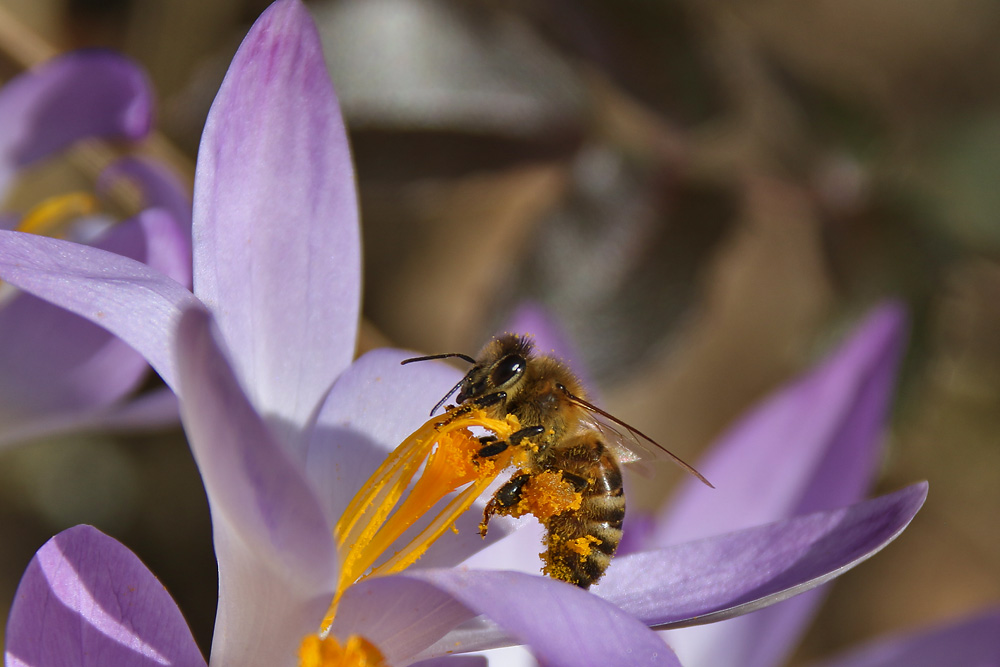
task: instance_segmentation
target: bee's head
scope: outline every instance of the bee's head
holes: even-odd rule
[[[491,341],[480,354],[475,365],[467,374],[461,384],[457,399],[459,403],[482,398],[498,392],[504,392],[507,398],[498,405],[502,405],[511,400],[521,387],[533,352],[533,343],[527,337],[506,334]]]

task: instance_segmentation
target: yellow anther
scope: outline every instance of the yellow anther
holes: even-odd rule
[[[341,569],[336,596],[322,625],[324,630],[330,627],[341,595],[347,587],[363,577],[393,574],[410,566],[445,532],[453,527],[456,520],[509,464],[515,451],[511,448],[494,457],[478,459],[477,454],[483,445],[470,428],[479,426],[504,441],[520,427],[513,415],[501,420],[488,418],[482,410],[457,409],[445,415],[432,418],[400,444],[362,487],[348,506],[336,527],[335,535],[341,554]],[[464,486],[457,494],[400,549],[380,563],[375,564],[399,538],[429,512],[446,496]],[[404,499],[403,495],[422,465],[423,471]]]
[[[98,207],[97,199],[92,195],[82,192],[73,192],[48,198],[29,211],[15,230],[38,235],[57,237],[62,236],[67,228],[77,219],[83,216],[94,214]]]
[[[370,642],[364,638],[356,635],[351,635],[343,646],[333,635],[322,638],[316,635],[308,635],[302,640],[299,650],[299,667],[388,667],[385,659],[379,650]]]

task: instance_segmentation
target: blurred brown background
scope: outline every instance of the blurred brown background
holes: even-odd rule
[[[1000,600],[1000,483],[1000,66],[1000,4],[985,0],[762,0],[562,1],[346,0],[308,3],[320,26],[355,148],[365,230],[365,347],[389,343],[428,352],[473,351],[527,298],[547,305],[572,337],[607,407],[690,460],[751,403],[811,362],[880,298],[899,297],[911,306],[913,328],[879,491],[929,478],[931,499],[908,531],[882,554],[840,581],[795,660],[796,665],[881,633],[960,614]],[[204,648],[210,640],[216,593],[206,502],[180,429],[150,436],[66,438],[0,453],[0,609],[6,610],[27,560],[50,535],[77,522],[93,523],[134,549],[173,593]],[[160,97],[160,130],[190,176],[202,122],[233,51],[265,2],[261,0],[1,0],[0,5],[0,74],[7,78],[49,47],[112,46],[146,65]],[[669,470],[644,490],[648,506],[666,496],[677,475]]]

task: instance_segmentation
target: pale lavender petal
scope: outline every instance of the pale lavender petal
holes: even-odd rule
[[[271,420],[284,422],[292,433],[308,424],[334,379],[350,364],[354,353],[360,301],[360,251],[355,186],[347,141],[338,105],[326,68],[314,24],[299,0],[279,0],[261,15],[239,49],[207,119],[198,157],[194,196],[195,292],[216,315],[240,376],[257,407]]]
[[[925,481],[881,497],[841,509],[805,515],[728,534],[615,558],[603,581],[593,590],[654,627],[678,627],[707,623],[744,614],[821,585],[874,555],[902,532],[926,499],[927,485]]]
[[[332,600],[338,564],[331,526],[302,471],[276,439],[245,396],[211,329],[211,316],[201,308],[192,308],[182,316],[178,337],[179,376],[182,417],[192,451],[203,478],[210,505],[220,577],[220,597],[216,633],[219,644],[212,650],[237,663],[263,649],[257,642],[263,636],[276,637],[268,651],[295,646],[305,633],[318,631],[324,608]],[[262,664],[275,662],[258,657]]]
[[[649,544],[666,545],[858,501],[867,491],[880,458],[879,447],[891,399],[897,368],[905,340],[905,314],[900,306],[891,303],[876,310],[858,329],[854,335],[817,368],[764,403],[721,439],[698,467],[717,487],[709,490],[695,480],[687,480],[676,501],[667,507]],[[815,614],[825,594],[817,590],[756,614],[700,628],[669,633],[668,640],[682,659],[692,664],[749,667],[782,664]]]
[[[143,357],[125,342],[90,321],[29,294],[18,294],[0,308],[0,350],[7,351],[0,356],[0,413],[5,424],[47,416],[57,420],[64,414],[90,411],[113,404],[135,389],[147,373],[148,367]],[[189,242],[168,214],[150,210],[111,229],[96,243],[96,247],[142,262],[176,280],[190,274]]]
[[[472,615],[482,614],[502,629],[508,639],[497,644],[526,643],[542,664],[555,666],[600,665],[679,665],[669,648],[652,631],[613,605],[576,587],[544,577],[508,572],[453,569],[414,571],[380,580],[362,582],[356,586],[370,585],[355,593],[354,599],[366,597],[371,608],[369,628],[377,627],[378,639],[372,638],[380,647],[387,645],[387,638],[396,642],[409,641],[405,648],[412,654],[422,644],[429,645],[446,625],[458,622]],[[476,633],[453,632],[418,654],[418,658],[488,648],[467,646],[466,639],[476,640]],[[425,623],[434,618],[433,628],[423,628],[418,620],[425,615]],[[382,617],[377,617],[376,606],[380,604]],[[396,591],[403,597],[396,603]]]
[[[198,303],[192,294],[176,281],[144,264],[117,254],[65,241],[16,232],[0,231],[0,279],[58,306],[65,308],[103,327],[136,349],[170,386],[174,385],[176,370],[173,340],[182,309]],[[167,218],[166,212],[150,211],[149,216]]]
[[[124,178],[139,188],[142,196],[143,207],[164,209],[170,213],[186,233],[190,234],[192,222],[192,206],[191,189],[180,181],[179,176],[164,164],[151,160],[135,156],[118,159],[101,173],[96,186],[99,192],[108,192],[120,178]]]
[[[717,488],[709,489],[695,479],[687,480],[677,498],[666,508],[650,541],[650,546],[663,546],[744,528],[790,516],[845,505],[865,495],[879,458],[878,450],[905,336],[905,314],[899,306],[889,305],[876,310],[844,345],[812,372],[767,400],[728,432],[697,467]]]
[[[0,432],[0,448],[6,447],[36,439],[86,431],[119,432],[134,432],[160,429],[179,423],[179,408],[176,396],[170,389],[162,388],[113,405],[73,412],[63,412],[56,414],[44,414],[34,418],[6,424]]]
[[[47,542],[32,559],[18,587],[6,630],[6,664],[10,667],[106,667],[161,667],[165,665],[191,667],[205,663],[179,610],[167,591],[130,550],[91,526],[78,526],[64,531]]]
[[[446,592],[422,580],[398,575],[366,579],[347,588],[340,602],[331,632],[342,639],[355,633],[364,636],[377,645],[390,664],[396,664],[411,659],[461,623],[477,615]]]
[[[134,140],[143,137],[151,128],[153,107],[152,92],[146,77],[134,63],[120,55],[109,51],[89,50],[64,54],[10,81],[0,89],[0,196],[5,191],[17,169],[63,149],[81,139],[92,137]]]
[[[815,667],[940,667],[946,665],[969,667],[995,667],[1000,664],[1000,609],[993,608],[970,617],[937,626],[882,639],[819,664]]]

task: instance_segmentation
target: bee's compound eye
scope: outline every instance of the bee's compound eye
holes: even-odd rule
[[[521,375],[526,368],[527,362],[521,355],[508,355],[499,361],[492,370],[490,377],[492,384],[496,387],[503,387]]]

